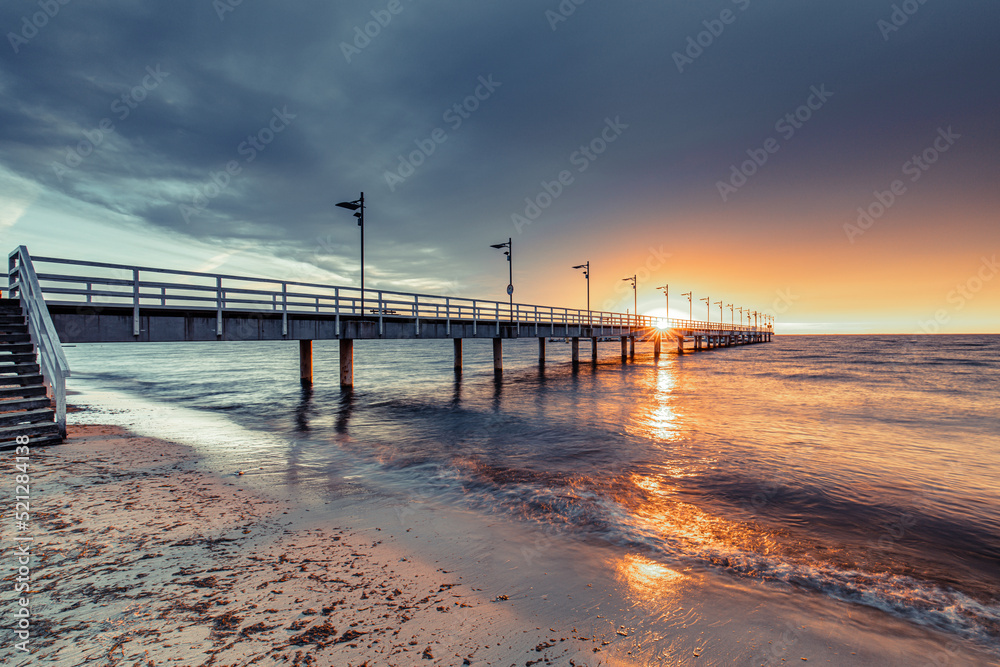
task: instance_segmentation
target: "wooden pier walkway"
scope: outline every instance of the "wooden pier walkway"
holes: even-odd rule
[[[598,339],[620,338],[623,360],[634,353],[636,341],[653,343],[654,353],[659,354],[664,343],[675,345],[679,353],[771,341],[772,327],[674,319],[467,298],[357,288],[46,257],[32,257],[23,245],[9,255],[8,279],[10,296],[18,299],[31,340],[37,344],[41,373],[56,410],[55,421],[65,436],[65,379],[71,373],[61,349],[62,344],[101,342],[178,342],[183,341],[286,340],[299,342],[301,381],[312,382],[312,340],[340,340],[340,383],[346,387],[354,385],[353,342],[359,339],[453,339],[456,369],[462,367],[462,341],[467,338],[491,338],[495,371],[503,370],[503,339],[537,337],[540,361],[544,362],[547,338],[566,338],[572,342],[572,362],[580,363],[580,339],[591,340],[591,359],[596,362]],[[4,343],[3,336],[23,333],[0,331],[0,351]],[[7,371],[0,354],[0,374]]]

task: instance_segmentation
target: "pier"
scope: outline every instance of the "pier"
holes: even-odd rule
[[[569,308],[351,287],[34,256],[22,245],[8,256],[9,314],[0,321],[0,384],[24,384],[18,373],[32,374],[32,392],[42,383],[55,406],[54,423],[65,438],[65,379],[71,373],[61,349],[62,344],[273,340],[285,340],[298,343],[300,380],[307,384],[313,381],[313,340],[339,340],[339,380],[343,387],[354,386],[354,341],[369,339],[452,339],[455,369],[463,368],[463,339],[488,338],[493,341],[493,368],[503,372],[503,340],[537,337],[539,361],[544,363],[548,338],[565,338],[571,342],[572,363],[581,364],[580,340],[590,340],[590,360],[596,363],[599,339],[620,340],[622,362],[635,355],[636,343],[651,344],[655,355],[672,345],[681,353],[771,341],[773,327],[663,318]],[[25,366],[19,355],[38,353],[40,365]],[[1,417],[16,426],[16,417]],[[0,448],[6,442],[0,431]]]

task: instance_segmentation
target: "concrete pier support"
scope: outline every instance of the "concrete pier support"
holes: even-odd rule
[[[572,363],[574,364],[578,364],[580,359],[579,356],[579,337],[572,337],[571,341]]]
[[[661,352],[661,348],[662,336],[661,334],[657,334],[654,339],[654,358],[660,356]]]
[[[622,362],[625,362],[627,358],[627,337],[623,336],[622,335],[621,339],[621,356]]]
[[[629,336],[629,353],[630,357],[635,357],[635,336]]]
[[[683,355],[684,353],[684,338],[682,335],[678,335],[677,340],[677,353]]]
[[[341,339],[339,344],[340,380],[341,387],[353,387],[354,383],[353,354],[354,339]]]
[[[598,360],[598,339],[595,337],[591,337],[591,358],[592,362],[596,364]]]
[[[453,339],[454,351],[454,366],[455,370],[461,370],[463,367],[463,340],[460,338]]]
[[[540,363],[544,365],[546,354],[546,339],[543,337],[538,337],[538,358]]]
[[[312,340],[299,340],[300,371],[300,377],[302,385],[311,385],[313,382],[313,365]]]
[[[493,338],[493,354],[494,368],[495,372],[502,371],[503,366],[502,351],[502,339],[498,338]]]

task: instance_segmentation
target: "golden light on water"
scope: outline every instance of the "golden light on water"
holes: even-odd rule
[[[685,579],[685,575],[662,564],[637,554],[629,554],[617,561],[615,565],[616,576],[627,584],[631,592],[638,597],[645,599],[657,598],[674,593],[681,582]]]

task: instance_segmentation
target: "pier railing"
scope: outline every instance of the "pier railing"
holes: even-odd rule
[[[47,268],[36,275],[48,303],[89,307],[114,306],[132,308],[135,334],[139,334],[139,314],[141,309],[215,310],[220,320],[225,311],[280,313],[286,321],[289,315],[311,314],[368,318],[404,318],[547,325],[552,324],[599,328],[644,328],[740,331],[766,331],[765,327],[670,319],[619,313],[414,293],[352,287],[85,261],[36,256],[29,259]]]
[[[38,349],[40,366],[45,382],[48,386],[56,406],[56,421],[62,438],[66,438],[66,390],[65,381],[71,374],[70,368],[62,349],[61,343],[51,318],[43,295],[43,291],[25,246],[21,246],[9,255],[8,280],[11,295],[18,295],[27,318],[29,332]]]

